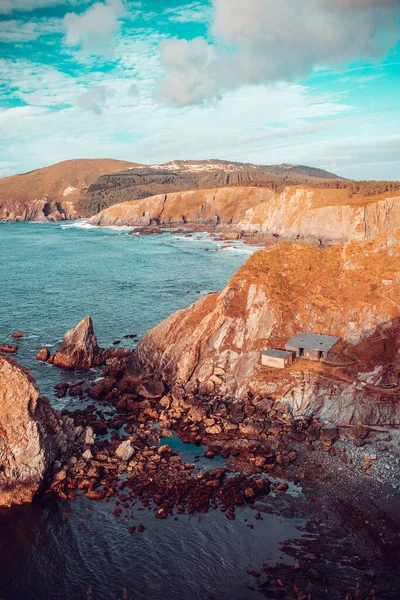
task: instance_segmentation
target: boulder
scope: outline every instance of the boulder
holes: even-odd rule
[[[4,344],[5,345],[0,345],[0,352],[7,353],[16,353],[18,349],[18,346],[14,345]]]
[[[43,348],[37,353],[36,358],[36,359],[43,362],[47,362],[47,361],[50,357],[50,353],[48,349],[47,348]]]
[[[16,332],[11,335],[12,338],[17,339],[23,338],[23,332],[20,330]]]
[[[83,319],[75,328],[68,331],[65,335],[62,343],[54,357],[53,364],[59,368],[70,369],[88,369],[99,364],[100,347],[98,346],[97,339],[94,333],[92,318],[89,316]]]
[[[48,399],[39,397],[39,392],[31,372],[8,358],[0,355],[0,507],[31,502],[47,483],[52,475],[52,466],[57,460],[64,461],[87,442],[93,441],[93,436],[88,434],[87,428],[76,427],[70,417],[62,416],[50,406]]]
[[[125,357],[131,354],[130,349],[118,348],[103,349],[99,347],[94,331],[91,317],[87,316],[74,328],[68,331],[65,335],[62,343],[54,357],[53,363],[56,367],[69,370],[74,369],[87,370],[105,363],[109,358],[116,357]]]
[[[115,456],[119,458],[121,460],[125,462],[129,461],[131,459],[135,452],[130,440],[126,440],[119,445],[115,452]]]
[[[165,393],[165,388],[164,384],[160,381],[154,380],[149,380],[140,384],[137,388],[137,393],[141,396],[145,398],[152,399],[162,398]]]
[[[240,423],[239,426],[239,430],[241,434],[247,437],[254,437],[258,436],[262,433],[264,429],[264,425],[260,422],[252,421],[253,422],[245,423]]]

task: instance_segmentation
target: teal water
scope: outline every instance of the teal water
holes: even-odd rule
[[[0,597],[4,600],[85,600],[118,600],[124,597],[137,600],[238,600],[263,597],[247,588],[254,582],[246,571],[264,563],[290,560],[280,549],[282,540],[300,538],[300,520],[266,513],[260,521],[254,521],[254,511],[247,507],[237,511],[236,521],[229,521],[219,510],[193,516],[181,515],[178,520],[156,521],[152,512],[134,506],[135,520],[112,516],[113,505],[79,497],[74,502],[50,499],[35,505],[0,511]],[[185,307],[208,292],[221,289],[253,250],[238,243],[236,249],[225,250],[204,235],[200,240],[179,235],[129,236],[121,230],[88,228],[71,224],[0,224],[0,342],[7,342],[12,332],[22,328],[25,337],[18,342],[17,360],[33,370],[41,390],[58,407],[76,408],[76,401],[69,398],[55,401],[52,388],[56,382],[82,378],[79,374],[65,373],[34,359],[38,349],[46,343],[53,351],[67,330],[88,314],[92,316],[99,342],[106,347],[127,334],[141,335],[175,310]],[[188,462],[204,450],[174,439],[167,440]],[[129,535],[128,528],[139,523],[146,526],[144,534]],[[247,528],[245,518],[255,525],[253,530]],[[132,348],[132,339],[123,343]]]
[[[23,330],[25,338],[18,342],[19,350],[16,359],[33,370],[43,394],[52,396],[52,386],[60,380],[60,372],[48,365],[40,363],[34,358],[38,350],[46,344],[52,353],[61,341],[65,332],[87,315],[91,315],[99,343],[107,348],[117,339],[123,340],[121,346],[134,347],[136,342],[122,338],[127,334],[137,334],[140,338],[145,332],[175,311],[187,306],[208,292],[222,289],[234,273],[253,251],[239,242],[236,249],[222,249],[223,245],[212,241],[204,235],[187,238],[182,235],[170,235],[130,236],[126,230],[88,227],[73,223],[68,224],[0,223],[0,280],[1,284],[0,343],[9,341],[8,336],[16,330]]]

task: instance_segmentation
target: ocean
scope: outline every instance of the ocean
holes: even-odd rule
[[[6,600],[74,600],[89,598],[96,600],[132,599],[139,600],[238,600],[262,596],[248,588],[255,580],[246,573],[248,569],[261,567],[263,563],[292,562],[282,548],[282,541],[300,539],[302,520],[284,514],[263,513],[263,519],[254,521],[255,512],[249,507],[236,510],[236,521],[229,521],[219,510],[199,515],[180,515],[176,520],[156,521],[153,513],[136,503],[134,524],[143,523],[145,532],[131,536],[128,531],[133,520],[113,516],[111,505],[104,501],[92,502],[82,495],[73,501],[49,498],[30,506],[0,510],[0,597]],[[33,371],[42,394],[48,396],[55,407],[73,409],[80,407],[79,401],[69,398],[55,399],[52,386],[61,381],[74,381],[83,377],[78,373],[66,373],[36,360],[35,355],[43,345],[53,352],[61,341],[65,332],[87,315],[91,315],[100,345],[107,347],[119,338],[124,346],[133,348],[136,342],[123,336],[136,333],[139,339],[150,328],[175,311],[187,306],[205,294],[221,289],[255,249],[238,242],[228,249],[205,234],[184,235],[167,233],[147,236],[128,235],[129,229],[91,227],[82,222],[72,223],[0,223],[0,279],[1,283],[0,342],[10,342],[9,335],[18,329],[24,332],[15,359]],[[175,439],[170,443],[189,461],[200,449]],[[291,491],[296,495],[301,491],[292,486]]]

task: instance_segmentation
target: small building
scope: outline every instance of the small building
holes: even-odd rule
[[[275,368],[283,369],[289,366],[293,363],[293,352],[286,351],[277,349],[269,349],[261,353],[261,362],[263,366]]]
[[[312,360],[327,360],[329,352],[336,344],[340,339],[339,337],[333,336],[309,333],[299,333],[293,337],[285,344],[285,348],[287,351],[294,352],[296,357],[303,357]]]

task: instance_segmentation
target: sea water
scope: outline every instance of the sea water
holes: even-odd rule
[[[236,510],[236,521],[229,521],[219,510],[157,522],[152,512],[134,506],[135,520],[112,516],[112,503],[91,501],[79,495],[75,501],[48,499],[37,504],[0,511],[0,597],[6,600],[75,600],[88,598],[110,600],[126,598],[138,600],[236,600],[261,597],[247,588],[252,581],[246,569],[259,567],[264,563],[290,560],[281,550],[281,541],[300,537],[299,520],[265,513],[262,520],[254,521],[254,512],[248,507]],[[100,345],[108,347],[118,338],[125,347],[134,347],[135,342],[123,336],[136,333],[139,339],[147,330],[178,309],[184,308],[209,292],[220,290],[254,250],[237,241],[232,249],[212,240],[205,234],[195,234],[191,237],[169,234],[145,236],[130,235],[126,229],[90,227],[82,222],[57,224],[12,223],[0,225],[0,342],[10,342],[9,335],[20,328],[25,333],[14,358],[33,371],[41,390],[57,408],[77,408],[76,399],[55,400],[53,385],[63,380],[73,381],[83,375],[67,373],[35,360],[36,353],[44,345],[54,352],[66,331],[91,314]],[[174,438],[171,442],[187,461],[200,451]],[[140,523],[147,529],[141,534],[129,535],[129,527]],[[254,529],[248,529],[245,519],[254,524]]]

